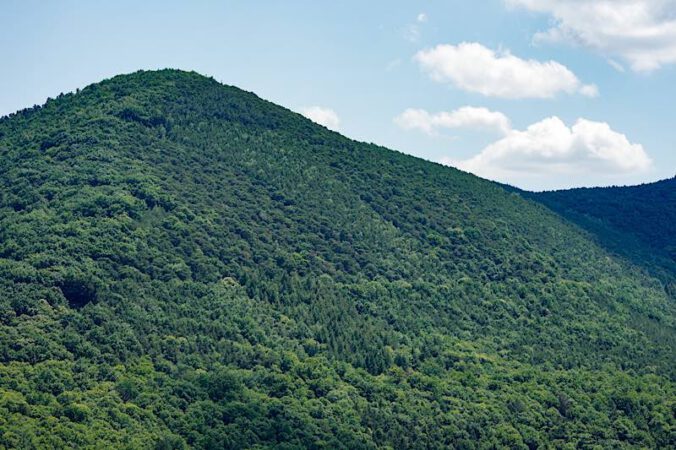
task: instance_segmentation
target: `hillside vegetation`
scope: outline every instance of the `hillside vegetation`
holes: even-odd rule
[[[352,141],[248,93],[193,73],[164,70],[115,77],[0,120],[0,447],[11,448],[413,448],[665,448],[676,445],[674,304],[661,281],[594,242],[589,235],[543,206],[474,176],[373,145]]]
[[[626,258],[649,271],[653,275],[663,280],[669,293],[676,299],[676,177],[669,179],[637,186],[596,188],[583,188],[535,193],[520,191],[523,195],[542,203],[589,232],[598,243],[616,254]]]

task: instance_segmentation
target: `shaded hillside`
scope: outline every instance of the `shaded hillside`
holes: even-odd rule
[[[248,93],[193,73],[165,70],[116,77],[0,120],[0,447],[264,448],[469,448],[561,446],[653,447],[674,445],[674,305],[658,281],[612,255],[546,208],[471,175],[382,148],[352,141]]]
[[[671,294],[676,297],[676,177],[652,183],[626,187],[584,188],[536,193],[522,193],[527,197],[537,200],[591,233],[599,243],[613,252],[628,258],[635,263],[646,268],[654,275],[666,281]]]

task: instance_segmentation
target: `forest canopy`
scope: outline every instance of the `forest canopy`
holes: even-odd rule
[[[373,145],[353,141],[249,93],[194,73],[164,70],[119,76],[0,119],[0,448],[13,448],[458,448],[667,448],[676,445],[674,375],[674,302],[663,280],[629,258],[612,251],[575,224],[542,205],[475,176]]]

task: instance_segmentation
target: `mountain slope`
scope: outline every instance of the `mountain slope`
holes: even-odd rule
[[[597,188],[583,188],[535,193],[519,191],[524,196],[540,202],[591,233],[598,242],[612,252],[628,259],[663,280],[672,296],[676,296],[676,177],[656,182],[636,186]]]
[[[1,444],[7,447],[90,446],[181,448],[276,446],[334,448],[535,447],[541,445],[668,446],[674,442],[674,306],[659,281],[602,249],[576,228],[544,208],[477,177],[378,147],[352,141],[253,95],[192,73],[166,70],[117,77],[0,120],[0,283],[2,287],[0,340]]]

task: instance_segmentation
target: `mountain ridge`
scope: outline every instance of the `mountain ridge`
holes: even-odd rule
[[[666,289],[673,298],[676,294],[676,183],[676,176],[668,179],[632,186],[619,186],[588,188],[578,188],[534,193],[510,188],[524,197],[540,202],[561,216],[590,233],[598,243],[611,252],[636,264],[664,282]]]
[[[607,252],[549,209],[472,175],[373,145],[354,142],[255,96],[192,73],[166,70],[119,76],[0,120],[0,281],[3,287],[0,351],[3,432],[0,442],[7,447],[64,446],[76,441],[91,445],[173,448],[271,446],[353,448],[412,448],[500,446],[530,448],[548,444],[670,445],[674,418],[666,413],[673,404],[673,305],[658,280]],[[44,435],[48,423],[58,423],[56,433]]]

